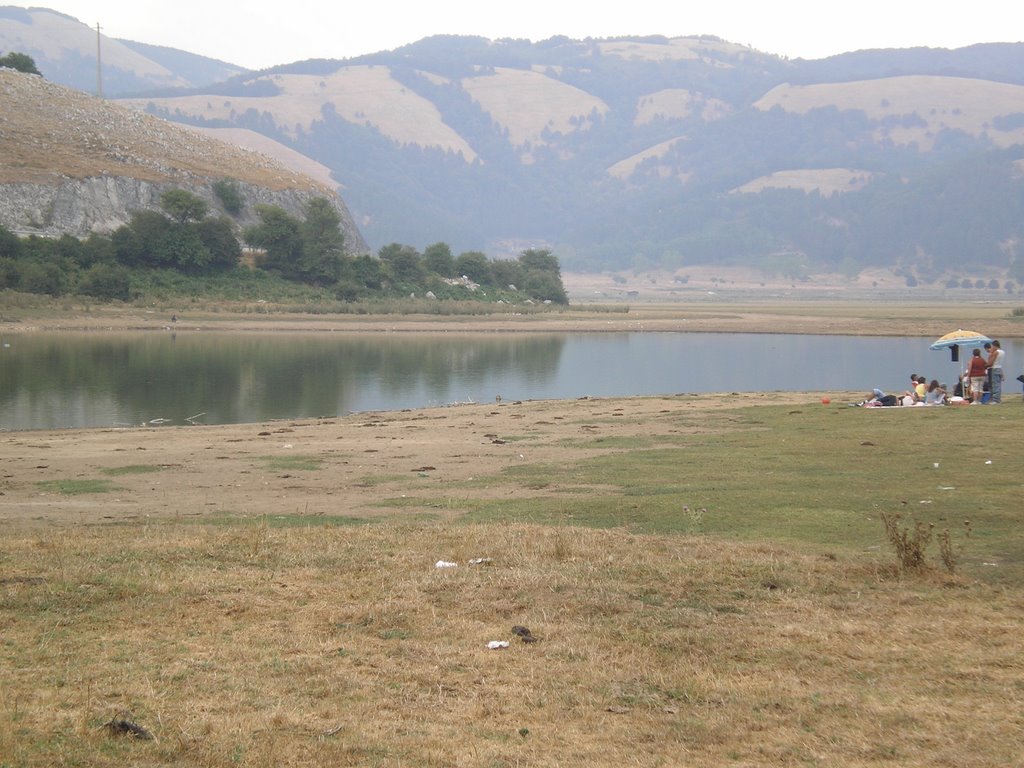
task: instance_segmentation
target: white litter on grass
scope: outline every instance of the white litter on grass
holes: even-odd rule
[[[478,558],[469,559],[468,564],[473,565],[487,564],[492,562],[492,558],[488,557],[482,557]]]
[[[951,486],[941,486],[940,485],[939,490],[949,491],[951,490],[955,490],[955,487]]]
[[[440,560],[435,564],[435,568],[441,569],[444,568],[455,568],[458,564],[454,562]]]
[[[993,464],[992,460],[986,460],[985,463],[987,465],[989,465]]]
[[[937,469],[941,466],[940,465],[938,462],[934,462],[936,463],[933,463],[933,467]]]
[[[505,641],[493,640],[488,642],[487,647],[492,650],[505,649],[509,648],[509,642]]]
[[[932,504],[932,500],[930,499],[924,499],[919,502],[919,504]]]

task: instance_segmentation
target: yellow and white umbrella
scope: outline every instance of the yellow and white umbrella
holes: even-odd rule
[[[959,329],[958,330],[945,334],[930,345],[930,349],[934,350],[951,348],[952,347],[979,347],[991,342],[992,340],[986,336],[975,331]]]

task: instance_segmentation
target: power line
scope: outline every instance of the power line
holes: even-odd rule
[[[96,68],[96,86],[97,98],[103,99],[102,78],[101,49],[101,36],[100,32],[101,28],[99,22],[96,23]]]

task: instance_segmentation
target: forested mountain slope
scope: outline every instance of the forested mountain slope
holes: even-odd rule
[[[256,131],[328,168],[373,249],[396,241],[419,247],[442,240],[457,251],[479,249],[495,255],[533,247],[552,248],[568,269],[680,268],[693,264],[742,264],[794,275],[807,271],[856,271],[871,266],[895,266],[914,279],[932,281],[954,273],[1005,273],[1024,280],[1020,243],[1024,214],[1024,44],[988,44],[955,50],[925,49],[859,51],[818,61],[788,60],[712,37],[524,40],[437,36],[404,47],[348,60],[309,60],[237,76],[214,86],[175,90],[129,99],[130,106],[187,124]]]

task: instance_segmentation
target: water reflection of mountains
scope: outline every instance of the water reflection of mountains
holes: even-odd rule
[[[49,426],[77,426],[96,402],[116,411],[103,423],[138,423],[159,417],[178,424],[201,412],[201,423],[237,423],[272,418],[335,415],[353,410],[399,407],[444,403],[452,391],[471,391],[491,380],[509,377],[543,381],[555,375],[566,339],[562,336],[419,335],[399,337],[381,334],[335,336],[163,333],[139,336],[46,335],[17,337],[4,352],[0,369],[0,406],[3,410],[2,425],[11,428],[39,428]],[[70,409],[72,423],[42,424],[48,410]]]

